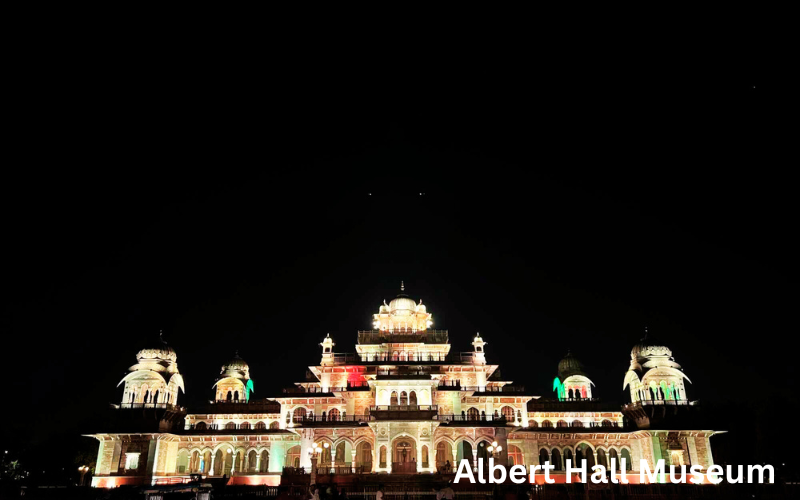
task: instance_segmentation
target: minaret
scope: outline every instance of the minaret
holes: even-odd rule
[[[478,365],[486,365],[484,346],[488,343],[483,340],[478,331],[472,343],[474,349],[473,356],[473,364]],[[480,390],[485,390],[487,378],[486,372],[481,369],[481,371],[476,371],[476,382]]]
[[[323,391],[328,391],[330,387],[330,372],[324,367],[332,366],[334,363],[334,354],[332,349],[335,344],[328,333],[322,343],[318,344],[322,347],[322,361],[321,359],[322,372],[320,378],[320,383]]]

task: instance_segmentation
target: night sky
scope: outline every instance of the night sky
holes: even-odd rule
[[[201,102],[201,90],[125,95],[109,91],[90,103],[53,97],[28,123],[35,131],[3,183],[4,241],[3,359],[8,380],[1,428],[3,444],[32,463],[45,457],[68,464],[94,412],[122,398],[117,384],[141,348],[159,345],[158,330],[176,350],[187,391],[179,400],[188,407],[213,397],[211,386],[221,367],[237,351],[249,363],[257,398],[275,396],[304,377],[306,366],[320,362],[320,341],[330,332],[338,352],[355,352],[356,331],[371,328],[371,315],[397,294],[402,279],[411,298],[424,300],[438,329],[449,329],[453,351],[467,350],[477,330],[487,342],[487,359],[500,365],[503,378],[550,398],[557,364],[569,349],[583,361],[601,399],[623,403],[629,395],[621,390],[631,351],[645,329],[669,346],[691,380],[688,395],[719,415],[718,429],[742,430],[734,439],[763,460],[783,458],[782,446],[769,435],[768,423],[788,417],[770,413],[797,407],[796,311],[797,200],[789,159],[778,151],[787,134],[776,126],[780,111],[745,85],[720,92],[677,90],[671,84],[631,89],[608,83],[584,93],[576,83],[557,93],[528,93],[512,106],[488,94],[478,102],[465,90],[371,92],[360,96],[302,94],[314,86],[266,93],[251,103],[234,94],[218,103]]]

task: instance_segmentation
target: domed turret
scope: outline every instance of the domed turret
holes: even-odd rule
[[[592,386],[595,384],[588,378],[583,365],[579,360],[568,351],[567,355],[559,362],[558,367],[557,376],[554,380],[553,389],[557,394],[560,400],[579,400],[592,398]]]
[[[647,329],[645,329],[645,337],[632,348],[630,366],[624,381],[623,390],[630,387],[631,401],[678,401],[686,399],[684,380],[692,381],[684,374],[680,365],[674,361],[671,349],[648,335]]]
[[[161,338],[162,345],[157,347],[141,349],[136,355],[137,363],[129,368],[128,374],[117,385],[125,384],[122,401],[123,406],[138,405],[177,404],[178,391],[185,391],[183,379],[178,370],[176,352]]]
[[[379,308],[379,312],[373,315],[373,328],[384,331],[395,332],[395,331],[408,332],[412,332],[423,331],[432,325],[432,315],[427,312],[427,308],[420,300],[419,304],[405,294],[404,282],[401,282],[401,287],[400,292],[395,299],[392,300],[387,304],[385,300]]]
[[[253,382],[250,378],[249,370],[249,366],[239,355],[237,350],[234,357],[228,362],[221,367],[220,375],[217,378],[213,387],[216,387],[216,397],[217,401],[248,401],[250,393],[253,392]]]

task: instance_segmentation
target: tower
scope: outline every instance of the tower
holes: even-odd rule
[[[592,399],[592,387],[594,384],[588,377],[582,364],[569,350],[565,357],[559,362],[557,376],[554,380],[553,389],[557,394],[559,400],[567,401]]]
[[[229,402],[238,401],[249,401],[249,397],[254,388],[249,372],[249,366],[239,355],[237,350],[234,356],[228,363],[223,365],[214,385],[216,389],[216,400]]]
[[[128,373],[117,385],[125,384],[122,400],[123,407],[141,404],[146,406],[163,404],[172,405],[177,405],[178,391],[185,392],[183,377],[178,372],[176,352],[162,340],[163,345],[159,347],[143,349],[136,354],[137,363],[130,367]]]
[[[675,362],[670,349],[666,346],[652,338],[649,338],[645,329],[645,337],[632,348],[630,366],[624,380],[623,389],[629,388],[632,402],[645,401],[672,401],[676,403],[687,399],[684,380],[691,381],[682,370],[681,366]]]

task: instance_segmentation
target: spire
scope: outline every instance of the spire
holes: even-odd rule
[[[401,292],[404,292],[404,283],[401,279],[401,286],[400,288]]]
[[[647,339],[648,335],[648,328],[646,325],[644,328],[645,336],[644,334],[644,339]]]
[[[159,330],[159,336],[160,340],[164,345],[168,345],[166,341],[163,338],[163,330]]]

